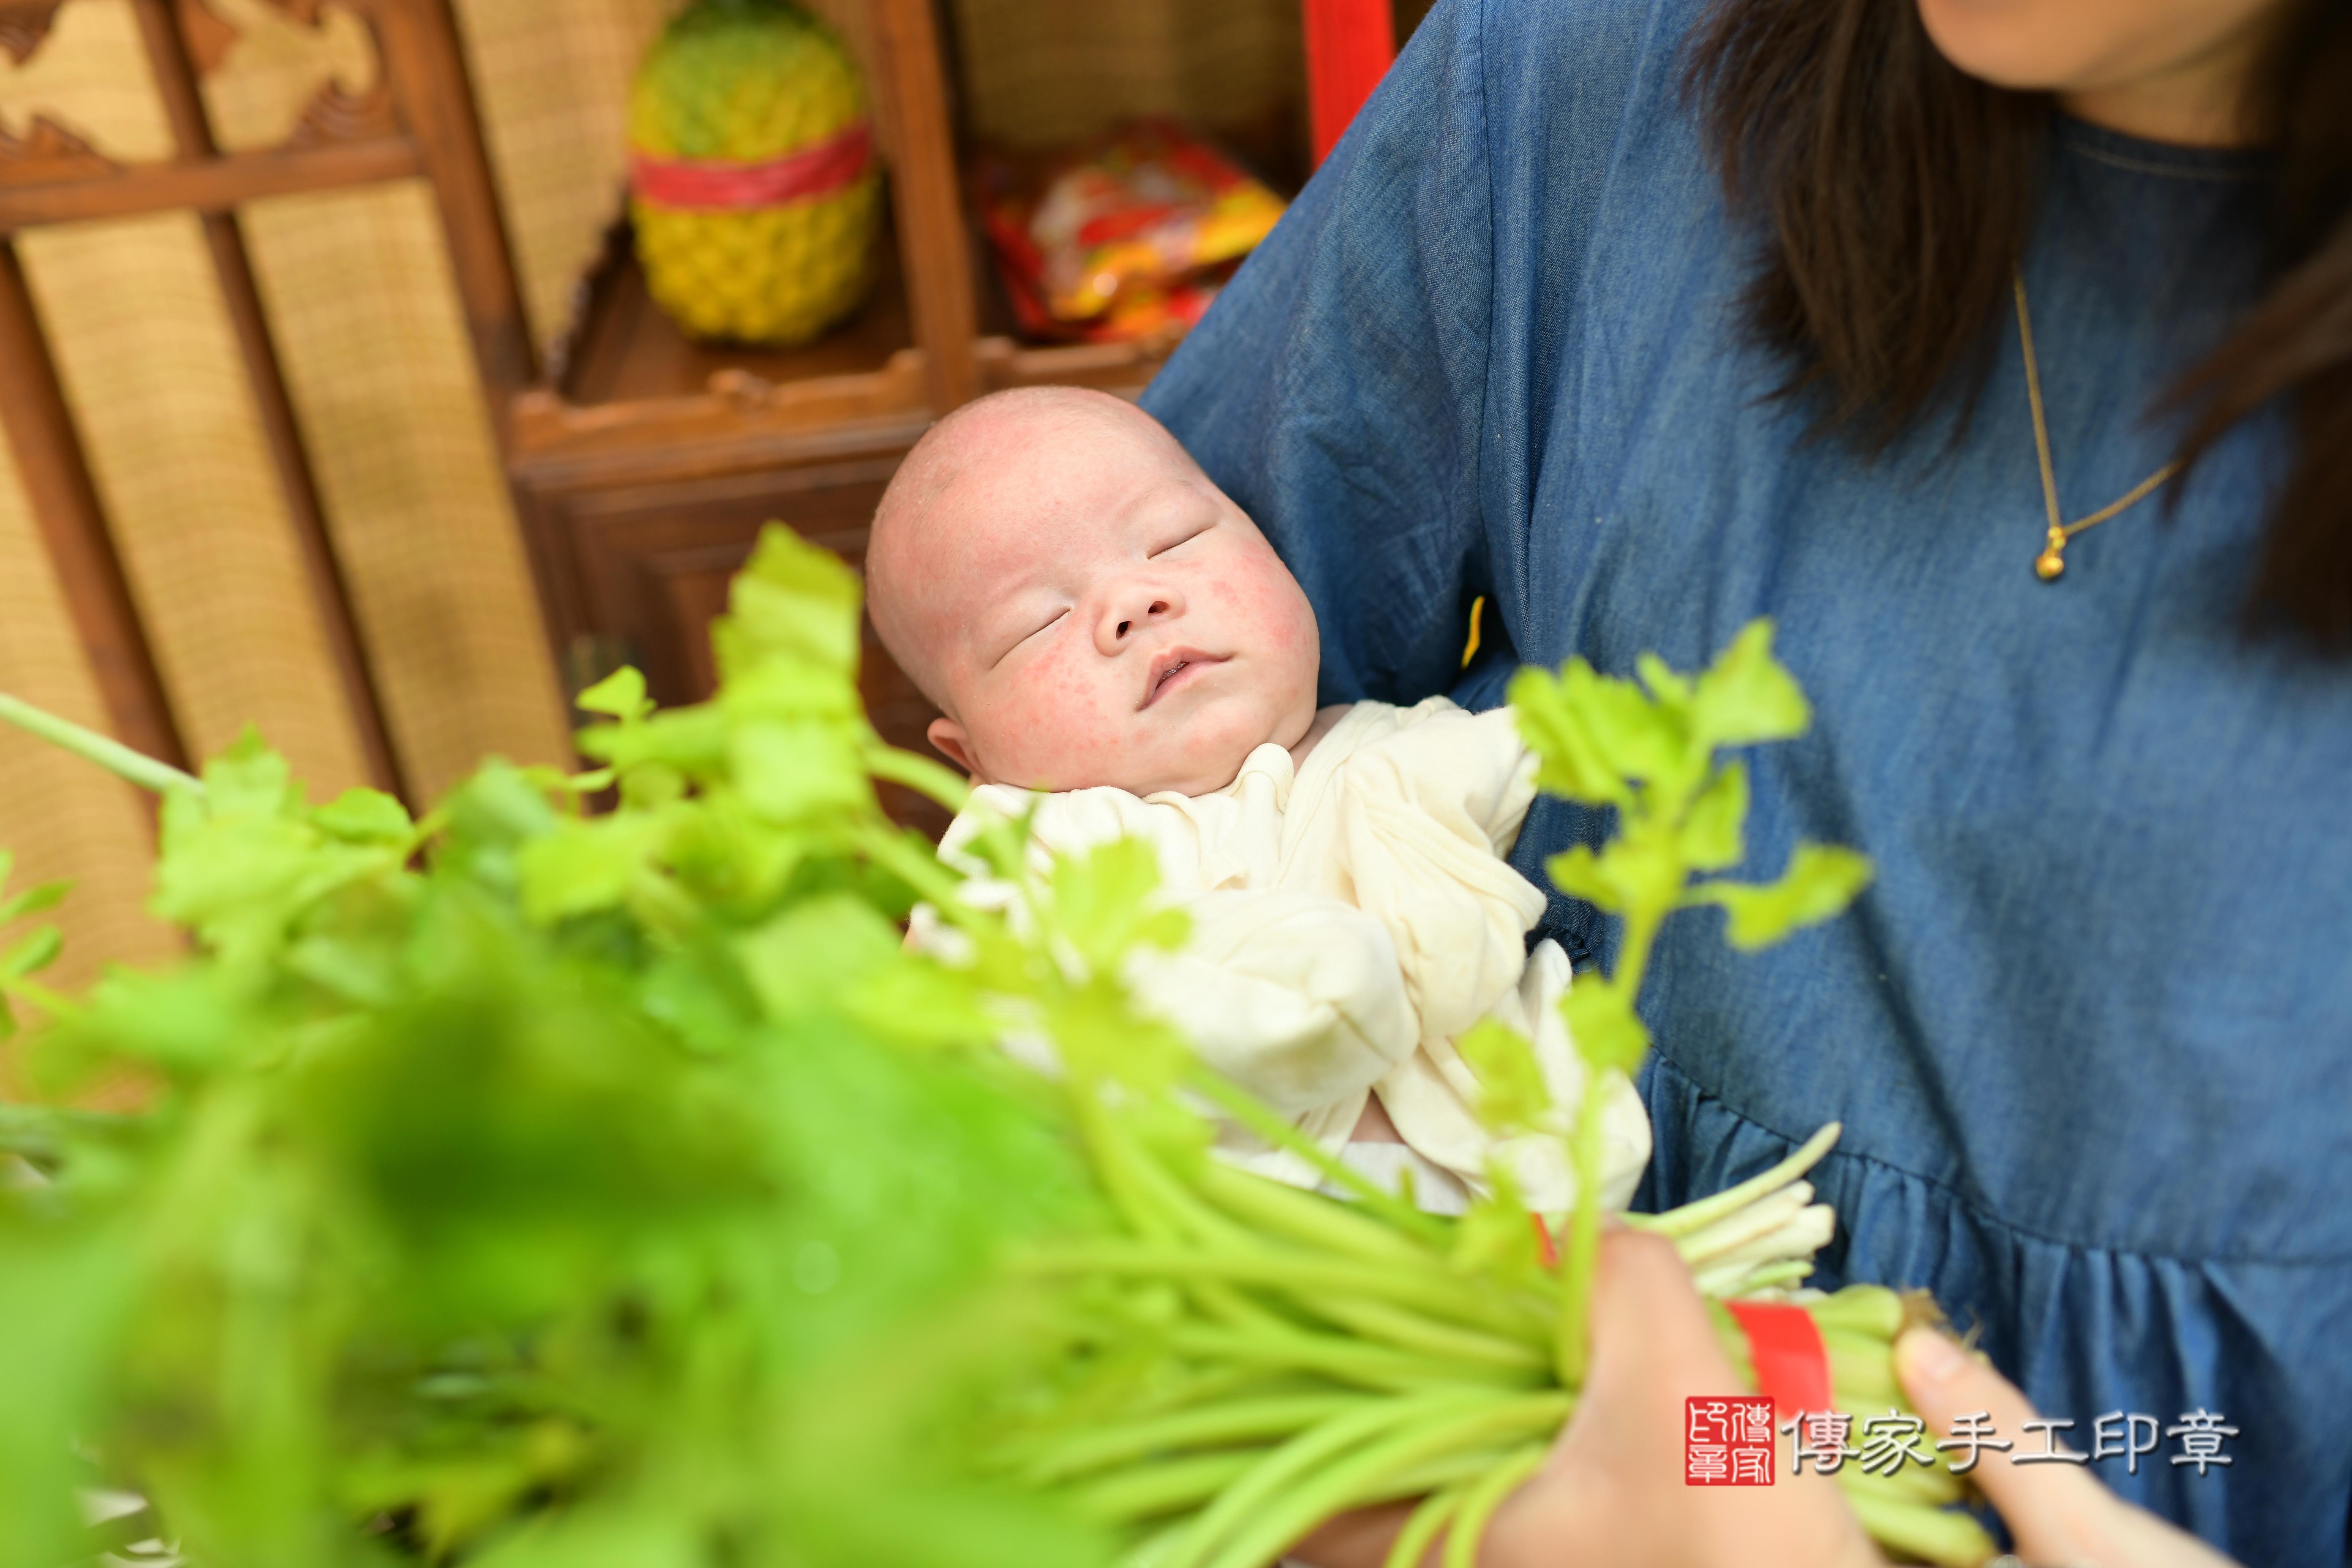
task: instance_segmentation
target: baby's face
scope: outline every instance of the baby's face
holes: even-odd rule
[[[927,510],[925,561],[907,609],[920,622],[950,716],[933,724],[933,742],[982,780],[1051,791],[1110,784],[1134,793],[1203,794],[1231,783],[1249,752],[1264,742],[1295,745],[1313,721],[1318,662],[1318,628],[1303,592],[1254,524],[1143,415],[1124,411],[1016,430],[963,468]]]

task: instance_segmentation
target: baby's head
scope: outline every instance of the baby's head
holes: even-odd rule
[[[892,479],[875,518],[867,558],[869,600],[876,626],[894,658],[944,713],[929,729],[931,742],[981,780],[1054,791],[1098,785],[1199,795],[1230,784],[1255,746],[1297,743],[1314,720],[1318,661],[1318,628],[1303,592],[1250,519],[1221,492],[1159,423],[1119,398],[1076,388],[1044,387],[998,393],[958,410],[924,435]]]

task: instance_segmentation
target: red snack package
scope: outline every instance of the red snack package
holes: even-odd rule
[[[983,223],[1021,326],[1033,334],[1108,342],[1148,337],[1195,322],[1234,265],[1269,232],[1285,209],[1282,200],[1213,149],[1170,122],[1144,121],[1122,128],[1079,154],[1055,160],[1029,177],[1009,160],[984,155],[974,172]]]

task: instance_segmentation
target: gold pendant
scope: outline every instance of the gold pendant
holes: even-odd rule
[[[2063,554],[2067,540],[2064,531],[2057,526],[2049,529],[2045,549],[2035,560],[2034,570],[2042,581],[2053,581],[2061,576],[2065,569]]]

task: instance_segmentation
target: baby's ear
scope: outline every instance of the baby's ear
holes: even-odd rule
[[[970,747],[966,732],[958,722],[941,716],[930,721],[926,736],[932,746],[953,762],[977,782],[983,782]]]

